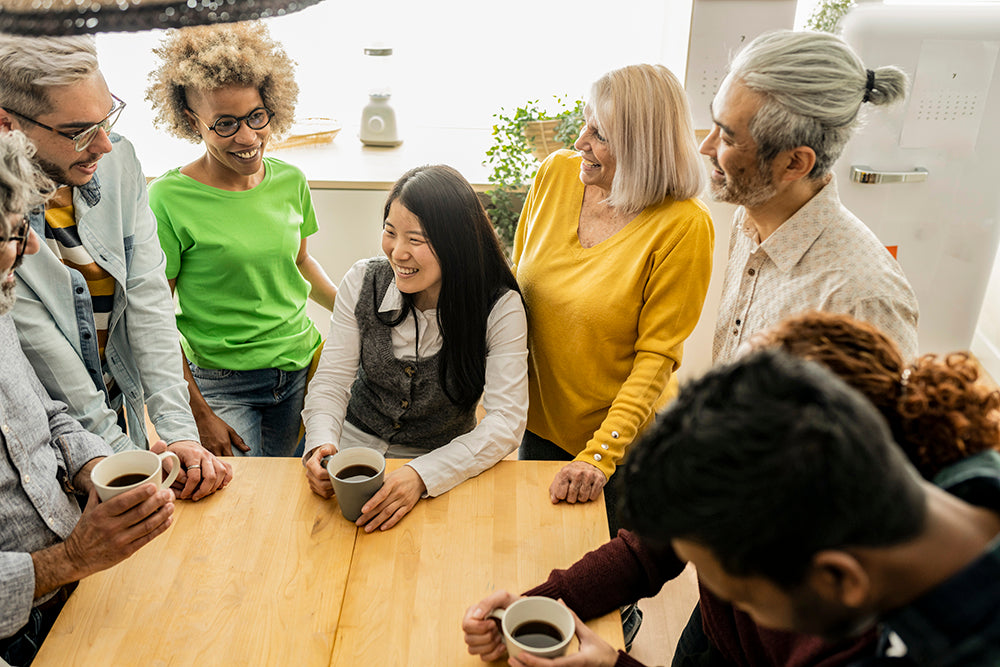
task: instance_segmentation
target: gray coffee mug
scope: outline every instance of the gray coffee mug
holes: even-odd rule
[[[361,515],[363,506],[381,487],[384,481],[385,459],[382,454],[371,448],[362,446],[342,449],[330,458],[326,465],[340,509],[344,517],[354,523]]]

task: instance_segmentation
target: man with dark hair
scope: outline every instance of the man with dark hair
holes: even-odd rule
[[[686,387],[634,451],[623,472],[623,517],[645,543],[668,545],[683,559],[695,564],[703,586],[750,614],[759,625],[837,639],[857,635],[882,620],[879,656],[907,655],[898,665],[1000,665],[1000,475],[980,475],[963,485],[981,505],[969,504],[922,479],[893,441],[879,412],[865,399],[821,366],[767,350],[715,371]]]

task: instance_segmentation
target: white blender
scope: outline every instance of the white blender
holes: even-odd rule
[[[369,89],[369,103],[363,108],[360,129],[360,141],[367,146],[390,147],[399,146],[402,142],[398,135],[395,111],[389,103],[391,95],[389,84],[389,72],[393,50],[388,47],[377,46],[364,49],[364,55],[373,58],[371,62],[372,80],[379,84]]]

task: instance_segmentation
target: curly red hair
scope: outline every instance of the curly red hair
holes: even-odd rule
[[[926,354],[907,366],[896,345],[876,328],[847,315],[819,312],[808,312],[787,319],[754,339],[757,346],[778,346],[793,355],[822,363],[871,400],[887,420],[895,438],[923,476],[930,480],[942,469],[958,461],[983,451],[1000,449],[1000,392],[981,382],[979,368],[966,352],[958,352],[942,355]]]

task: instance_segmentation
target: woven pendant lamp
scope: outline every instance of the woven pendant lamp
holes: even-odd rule
[[[104,32],[129,32],[154,29],[258,19],[288,14],[316,4],[322,0],[1,0],[0,5],[0,32],[30,35],[65,35]]]

